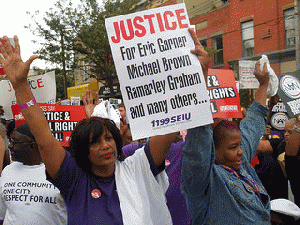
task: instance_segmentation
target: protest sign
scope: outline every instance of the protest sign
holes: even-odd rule
[[[189,21],[186,9],[184,4],[179,4],[152,9],[131,14],[108,18],[105,21],[108,36],[118,77],[120,82],[121,90],[126,109],[126,113],[130,124],[132,136],[134,140],[152,136],[164,134],[211,123],[212,119],[206,87],[200,64],[196,56],[190,53],[190,50],[195,48],[194,43],[187,29],[189,28]]]
[[[284,104],[280,99],[272,108],[271,111],[270,124],[273,130],[283,131],[285,128],[285,124],[288,119],[288,116],[287,111]]]
[[[72,96],[71,99],[71,105],[76,105],[80,106],[80,97],[78,96]]]
[[[53,134],[60,143],[64,146],[68,146],[69,138],[77,123],[82,119],[86,118],[85,111],[83,106],[61,105],[50,104],[38,103],[43,111],[48,122],[51,130]],[[15,122],[16,127],[26,122],[22,114],[18,105],[14,105],[11,107],[14,116]]]
[[[27,78],[30,88],[36,99],[38,103],[46,103],[51,104],[55,103],[56,95],[56,94],[55,72],[53,71],[39,76],[29,77]],[[13,115],[11,111],[11,105],[17,104],[16,103],[15,93],[11,84],[9,80],[3,80],[1,81],[0,82],[0,105],[2,105],[5,111],[4,116],[5,119],[12,119]]]
[[[259,83],[257,79],[255,77],[253,73],[255,68],[255,61],[245,60],[240,60],[239,63],[239,73],[240,89],[256,89],[259,87]]]
[[[300,83],[299,74],[293,73],[295,74],[285,75],[281,75],[279,78],[279,85],[278,94],[283,102],[290,118],[293,118],[300,115]]]
[[[217,69],[209,69],[208,73],[207,82],[208,95],[209,95],[212,114],[214,118],[242,118],[239,94],[237,88],[235,81],[234,74],[232,70]]]

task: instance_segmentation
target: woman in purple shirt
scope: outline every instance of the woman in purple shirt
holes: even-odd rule
[[[30,65],[37,56],[31,56],[28,61],[23,62],[20,55],[20,48],[18,38],[14,36],[15,48],[10,43],[6,36],[3,38],[5,45],[0,44],[0,49],[4,58],[0,58],[0,62],[15,91],[16,99],[38,145],[41,156],[46,168],[47,178],[58,187],[67,205],[69,224],[111,224],[172,224],[170,214],[166,205],[165,195],[168,185],[167,178],[164,169],[165,157],[172,142],[176,140],[177,134],[170,134],[152,137],[149,143],[132,156],[125,160],[121,151],[121,139],[119,130],[111,120],[93,117],[81,121],[76,127],[71,137],[70,148],[74,157],[62,147],[52,134],[47,121],[32,93],[28,84],[27,77]]]

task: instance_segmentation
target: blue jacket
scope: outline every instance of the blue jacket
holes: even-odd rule
[[[267,125],[266,120],[268,109],[262,106],[260,103],[254,102],[248,111],[245,119],[243,119],[240,125],[241,137],[241,148],[244,152],[242,159],[242,164],[240,170],[240,174],[254,180],[258,186],[261,196],[262,202],[246,182],[239,179],[233,174],[215,163],[215,156],[212,130],[210,125],[202,126],[188,130],[188,132],[183,150],[182,187],[182,191],[186,198],[187,204],[192,222],[192,224],[224,225],[243,224],[258,224],[270,225],[270,200],[268,195],[257,175],[254,169],[250,164],[254,156],[260,140],[265,131]]]

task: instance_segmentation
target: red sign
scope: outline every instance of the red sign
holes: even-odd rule
[[[207,82],[208,92],[210,99],[211,109],[213,118],[242,118],[239,94],[236,86],[235,81],[234,75],[232,70],[216,69],[209,69],[208,74]]]
[[[76,125],[79,121],[86,118],[85,112],[83,106],[66,105],[46,104],[42,103],[38,103],[44,113],[49,124],[49,126],[53,134],[60,143],[64,146],[68,146],[68,143],[70,136]],[[22,114],[18,105],[12,105],[12,111],[14,116],[15,122],[16,127],[26,122]]]
[[[0,75],[5,75],[5,74],[3,70],[1,62],[0,64]],[[4,45],[4,41],[0,38],[0,42]],[[1,51],[0,49],[0,53],[1,55]],[[0,57],[1,57],[1,56],[0,55]]]

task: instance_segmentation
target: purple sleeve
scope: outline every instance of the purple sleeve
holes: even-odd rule
[[[125,158],[126,158],[134,154],[136,150],[140,148],[139,145],[139,143],[137,142],[133,142],[133,143],[126,145],[122,147],[122,150],[125,156]]]
[[[66,151],[66,154],[62,164],[60,168],[56,178],[54,179],[53,180],[47,172],[46,173],[47,180],[54,184],[60,191],[65,200],[69,201],[69,198],[73,192],[74,189],[82,177],[85,176],[84,172],[80,169],[76,163],[75,159],[72,157],[68,151]]]
[[[150,149],[149,143],[148,141],[145,145],[144,150],[150,165],[150,168],[154,176],[155,176],[162,172],[165,168],[165,162],[161,165],[157,167],[154,162],[151,154]]]

